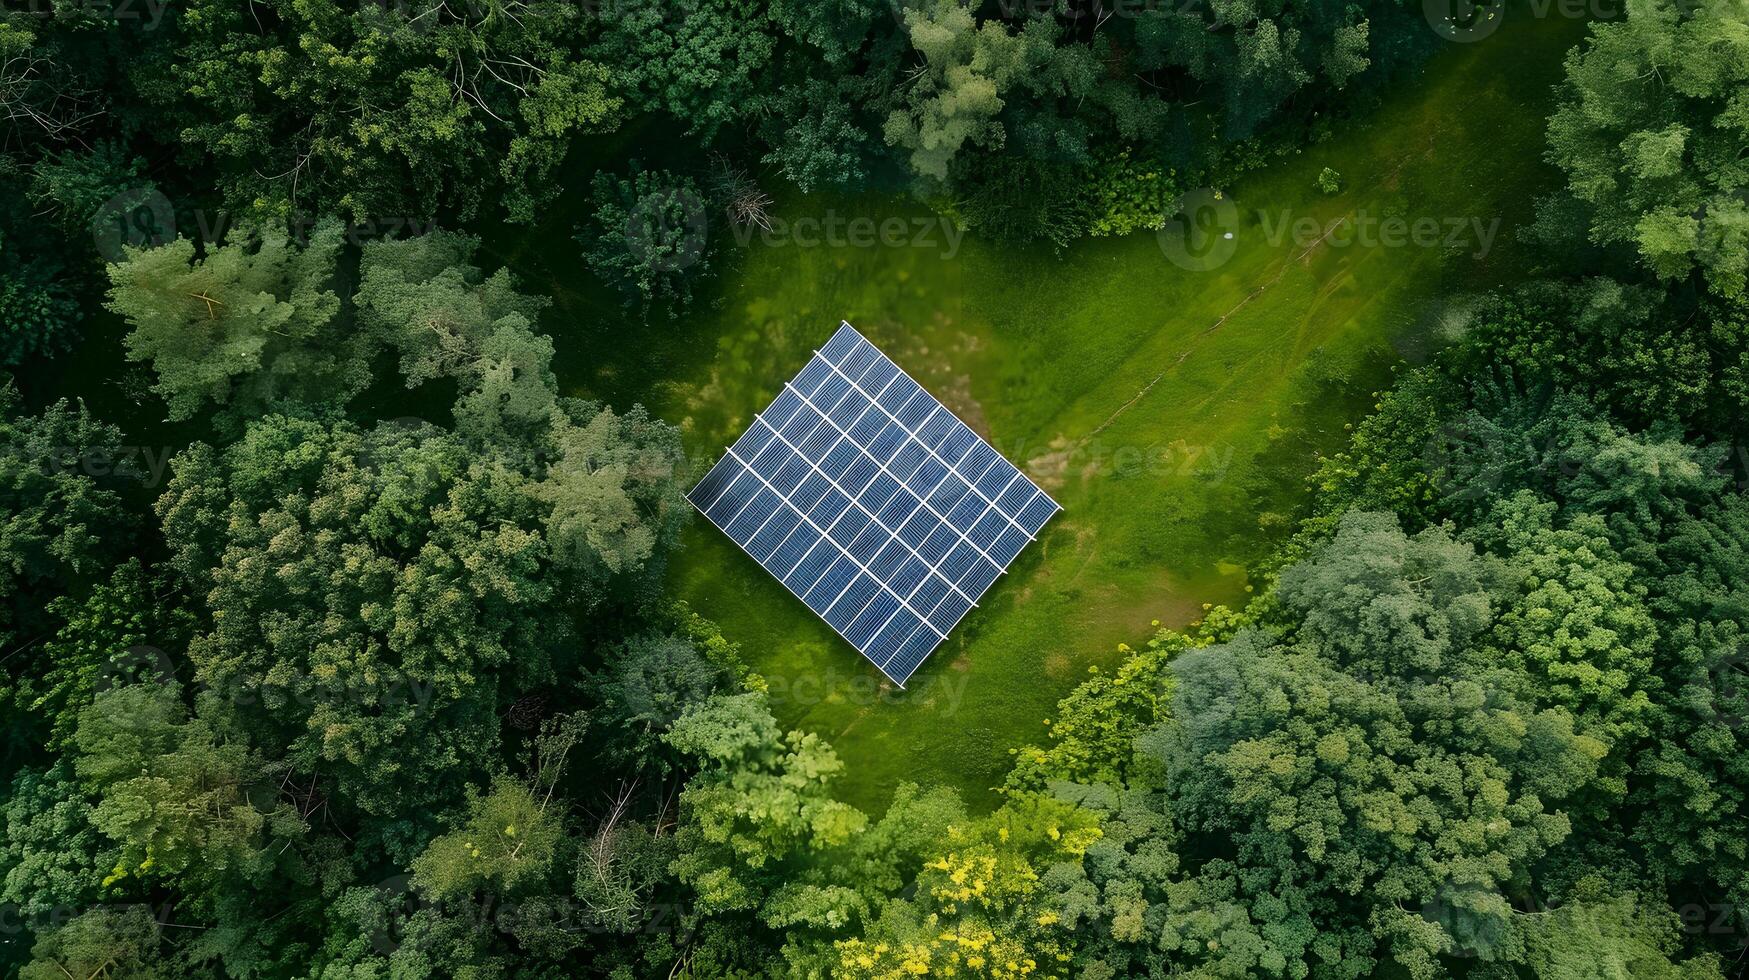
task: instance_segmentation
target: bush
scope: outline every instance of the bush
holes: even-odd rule
[[[690,301],[693,285],[708,274],[708,206],[694,180],[664,171],[641,171],[633,161],[634,174],[628,178],[598,173],[593,185],[595,209],[588,224],[578,230],[576,238],[584,247],[584,257],[593,273],[626,293],[628,302],[648,304],[666,299],[681,307]]]

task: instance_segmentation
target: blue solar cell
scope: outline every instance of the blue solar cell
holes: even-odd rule
[[[1001,574],[1001,569],[983,557],[979,557],[957,582],[961,592],[974,597],[981,597]]]
[[[875,595],[882,591],[882,587],[870,576],[865,573],[858,573],[839,597],[826,609],[824,616],[830,625],[842,633]]]
[[[780,427],[798,411],[805,407],[805,403],[801,396],[787,385],[768,408],[756,417],[775,429]]]
[[[750,502],[724,528],[725,533],[744,547],[751,538],[782,505],[781,498],[769,489],[761,488]]]
[[[940,642],[939,636],[926,627],[919,627],[892,656],[883,669],[888,672],[888,676],[907,677],[915,670]]]
[[[1009,524],[998,537],[995,543],[986,550],[992,559],[1005,566],[1012,562],[1028,542],[1029,538],[1019,529]]]
[[[858,385],[866,392],[878,399],[891,384],[902,375],[899,369],[883,356],[872,365],[867,370],[858,380]]]
[[[908,610],[901,607],[887,624],[881,628],[863,650],[872,657],[878,654],[883,662],[895,650],[899,648],[909,636],[919,628],[920,620]]]
[[[847,430],[859,420],[864,413],[872,407],[872,401],[858,392],[852,391],[831,408],[828,414],[834,423],[842,430]]]
[[[876,633],[901,607],[900,601],[889,593],[878,590],[868,603],[844,629],[844,637],[860,650],[865,648]]]
[[[927,450],[920,444],[913,440],[904,444],[897,455],[887,464],[888,470],[901,480],[909,481],[924,463],[931,458]]]
[[[866,342],[855,330],[844,324],[820,350],[820,354],[832,363],[842,363],[846,355]]]
[[[912,557],[912,551],[900,540],[888,539],[875,558],[867,563],[870,572],[883,581],[891,583],[898,568]]]
[[[726,456],[712,467],[688,495],[690,501],[702,510],[710,506],[740,472],[740,464],[731,458]]]
[[[1022,506],[1037,492],[1037,488],[1029,480],[1021,479],[1013,482],[995,501],[998,509],[1007,515],[1012,516],[1019,513]]]
[[[926,614],[936,606],[942,598],[951,592],[952,588],[940,575],[931,573],[918,587],[909,599],[912,608]]]
[[[746,549],[754,558],[763,564],[802,522],[801,516],[791,507],[786,504],[781,506],[747,544]]]
[[[940,403],[919,388],[917,395],[893,413],[909,432],[914,432],[933,414],[942,407]]]
[[[949,474],[948,468],[935,458],[931,457],[926,459],[916,472],[907,481],[909,486],[921,497],[927,499]]]
[[[830,426],[822,423],[797,444],[797,450],[803,455],[811,460],[820,460],[841,438],[840,434]]]
[[[920,507],[920,502],[916,496],[908,491],[901,489],[890,498],[877,514],[878,519],[888,528],[900,528]]]
[[[855,563],[848,556],[841,553],[835,561],[803,596],[804,602],[817,613],[823,615],[856,579],[859,573]]]
[[[969,492],[969,485],[956,474],[950,472],[930,494],[927,499],[933,509],[944,516]]]
[[[920,557],[907,557],[887,580],[895,593],[908,599],[919,584],[930,574],[929,567]]]
[[[871,564],[884,546],[892,541],[890,533],[878,524],[871,522],[851,543],[848,548],[853,557],[864,566]]]
[[[813,471],[813,465],[799,456],[792,453],[788,459],[768,478],[771,483],[782,495],[790,496]]]
[[[955,467],[959,475],[966,480],[975,482],[991,464],[997,461],[998,455],[987,444],[977,444],[960,460],[956,462]]]
[[[930,623],[943,633],[948,632],[971,609],[971,602],[957,593],[949,593],[928,617]]]
[[[931,450],[936,450],[955,432],[957,421],[949,412],[939,412],[932,415],[916,434],[919,440]]]
[[[1026,505],[1016,517],[1016,522],[1021,528],[1034,535],[1057,510],[1057,505],[1041,492]]]
[[[851,383],[839,373],[831,372],[821,383],[818,389],[809,395],[808,401],[820,412],[829,412],[835,407],[842,397],[852,393]]]
[[[970,528],[989,506],[986,500],[976,493],[966,493],[960,500],[946,515],[947,521],[956,528]]]
[[[762,488],[757,478],[743,468],[738,467],[739,471],[737,477],[706,511],[711,520],[721,526],[725,526]]]
[[[959,534],[953,528],[938,522],[917,549],[922,557],[933,564],[941,562],[959,540]]]
[[[811,551],[784,577],[783,581],[799,595],[805,595],[841,556],[842,552],[833,545],[829,539],[821,539]]]
[[[791,503],[799,510],[814,517],[817,524],[820,516],[814,513],[814,508],[832,489],[832,482],[818,472],[810,472],[789,497]]]
[[[820,422],[822,417],[810,407],[804,405],[781,424],[775,426],[777,432],[786,440],[792,444],[800,444],[816,427]]]
[[[937,455],[948,464],[957,464],[970,449],[979,444],[979,439],[972,431],[956,419],[954,428],[948,435],[941,446],[937,448]]]
[[[897,415],[899,409],[911,400],[913,396],[922,392],[921,388],[914,380],[900,374],[878,395],[877,402],[890,413]]]
[[[892,458],[907,441],[910,437],[906,431],[896,423],[889,422],[874,436],[868,442],[868,450],[874,458],[883,460]]]
[[[688,494],[688,499],[892,679],[902,684],[968,611],[1057,509],[1054,502],[846,323],[819,351]]]
[[[875,512],[902,489],[900,483],[888,474],[883,472],[877,474],[860,498],[866,507]]]
[[[765,425],[754,424],[730,447],[733,454],[744,460],[750,460],[773,441],[773,431]]]
[[[976,481],[977,488],[983,495],[993,501],[1020,476],[1018,469],[1006,460],[998,458]]]
[[[804,520],[785,541],[763,562],[768,571],[786,581],[790,572],[808,553],[821,538],[821,534]]]
[[[829,536],[842,547],[846,547],[873,522],[858,508],[849,508],[828,529]]]
[[[791,383],[794,388],[817,404],[819,400],[812,398],[823,383],[829,378],[834,377],[834,372],[829,364],[815,357],[809,362]]]
[[[1008,518],[998,511],[993,509],[983,514],[967,533],[967,537],[980,548],[987,552],[1001,534],[1011,526]]]
[[[871,366],[882,360],[880,353],[870,344],[859,339],[850,353],[841,360],[836,362],[843,373],[861,384],[863,376]]]
[[[843,477],[846,472],[863,454],[858,447],[846,440],[842,440],[832,445],[818,465],[820,470],[835,481],[848,492],[856,492],[860,487],[851,487]]]
[[[981,559],[975,548],[965,541],[960,541],[938,565],[939,572],[951,582],[958,583],[970,568]]]

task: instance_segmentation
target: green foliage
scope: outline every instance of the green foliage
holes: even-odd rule
[[[1749,117],[1741,98],[1749,76],[1749,14],[1740,0],[1677,3],[1672,0],[1638,0],[1628,5],[1625,19],[1592,25],[1590,43],[1569,56],[1561,106],[1549,122],[1549,158],[1567,172],[1569,194],[1584,205],[1592,242],[1629,246],[1660,279],[1682,279],[1698,268],[1710,289],[1725,297],[1742,297],[1749,263]]]
[[[551,178],[574,134],[614,129],[623,103],[613,71],[582,54],[588,19],[558,0],[507,8],[499,4],[367,3],[347,7],[287,4],[261,19],[227,0],[197,0],[181,9],[182,38],[173,72],[182,89],[169,94],[185,118],[182,140],[220,164],[218,182],[235,212],[279,222],[306,214],[338,214],[351,219],[430,220],[442,206],[469,215],[489,202],[501,179],[505,206],[513,220],[532,220],[558,189]]]
[[[483,890],[507,897],[551,874],[564,833],[556,814],[549,811],[551,795],[538,799],[523,782],[505,776],[494,779],[489,792],[483,795],[470,791],[465,822],[455,830],[433,839],[424,852],[411,862],[414,886],[439,901],[456,899]]]
[[[0,595],[8,599],[0,605],[0,632],[10,650],[20,630],[43,628],[43,607],[50,597],[70,592],[99,576],[126,537],[131,522],[120,496],[117,476],[105,464],[103,480],[90,475],[87,461],[108,464],[123,457],[120,430],[96,420],[81,405],[77,410],[63,399],[34,417],[18,413],[16,390],[8,384],[0,388]],[[20,670],[16,677],[33,676],[32,672]]]
[[[71,345],[75,329],[76,304],[54,275],[54,270],[40,261],[20,260],[17,249],[0,234],[0,367],[9,367],[22,363],[28,358],[57,353]]]
[[[677,308],[690,302],[694,284],[710,273],[707,205],[694,180],[664,171],[639,170],[634,160],[632,177],[622,178],[599,172],[593,181],[593,211],[589,222],[576,233],[590,270],[626,295],[627,301],[648,304],[666,302]]]
[[[332,288],[343,234],[338,222],[318,224],[307,245],[299,245],[282,232],[271,230],[208,249],[198,258],[194,242],[185,238],[152,249],[128,249],[126,260],[109,266],[109,308],[127,319],[132,328],[125,341],[130,360],[149,362],[159,377],[154,390],[164,397],[173,419],[189,419],[210,406],[221,410],[221,419],[234,425],[287,398],[315,404],[343,403],[368,383],[369,348],[358,334],[339,323],[340,300]]]
[[[1340,174],[1335,170],[1329,167],[1324,167],[1317,176],[1315,183],[1316,188],[1321,192],[1327,195],[1334,195],[1342,189],[1342,180]]]
[[[120,856],[104,884],[130,876],[174,876],[189,870],[204,876],[257,869],[263,859],[266,834],[295,835],[303,829],[296,816],[282,809],[264,813],[251,802],[248,789],[266,776],[244,745],[198,717],[189,717],[173,685],[149,683],[120,687],[101,693],[81,714],[75,739],[79,751],[75,764],[81,782],[99,801],[90,816],[93,826],[120,845]]]
[[[4,836],[0,843],[0,902],[17,906],[17,914],[27,921],[38,921],[59,910],[89,907],[102,894],[99,884],[118,863],[120,851],[100,834],[92,823],[92,807],[73,777],[71,765],[64,759],[44,771],[22,770],[12,779],[4,809]]]
[[[753,692],[713,698],[687,709],[664,738],[678,751],[697,760],[701,770],[688,784],[681,801],[685,822],[679,836],[680,855],[673,865],[678,878],[696,891],[702,914],[753,908],[778,881],[786,864],[804,852],[844,844],[867,825],[865,815],[828,795],[827,783],[842,766],[830,746],[813,733],[783,732],[771,715],[763,694]]]
[[[20,980],[64,980],[68,977],[85,978],[127,978],[131,980],[163,980],[182,975],[174,962],[166,961],[161,954],[162,929],[146,905],[91,909],[40,937],[32,951],[33,960],[19,972]]]

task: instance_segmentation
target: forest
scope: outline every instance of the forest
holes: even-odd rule
[[[1749,1],[1189,0],[7,0],[0,21],[0,813],[0,975],[28,980],[476,980],[904,977],[1691,980],[1749,974]],[[1065,507],[904,691],[881,677],[692,508],[685,492],[846,317]]]

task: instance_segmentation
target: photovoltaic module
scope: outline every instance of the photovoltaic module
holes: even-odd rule
[[[690,492],[689,501],[901,688],[1061,506],[845,322]]]

